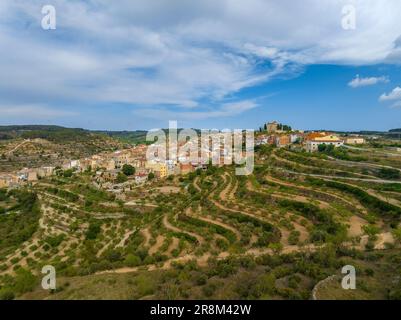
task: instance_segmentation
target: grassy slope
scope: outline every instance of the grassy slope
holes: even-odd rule
[[[373,253],[360,254],[354,258],[337,253],[336,257],[332,257],[330,253],[321,253],[301,258],[294,255],[285,257],[276,256],[265,259],[257,259],[245,258],[234,263],[230,260],[204,268],[194,267],[190,264],[178,266],[168,271],[162,270],[149,272],[145,270],[126,274],[117,274],[95,275],[59,279],[59,289],[52,293],[38,287],[20,298],[24,299],[302,299],[309,299],[314,285],[326,276],[333,274],[340,274],[341,269],[337,266],[345,263],[355,265],[357,272],[357,290],[342,290],[340,281],[333,281],[319,290],[317,295],[319,299],[387,299],[389,291],[394,290],[397,279],[400,275],[395,266],[393,259],[401,260],[399,251],[389,250],[379,254]],[[225,270],[223,265],[234,266]]]

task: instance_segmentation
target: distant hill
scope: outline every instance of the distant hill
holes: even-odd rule
[[[146,143],[146,137],[147,131],[141,130],[137,130],[139,131],[94,131],[97,133],[103,134],[113,138],[119,140],[124,143],[135,144],[142,143]]]
[[[124,143],[135,144],[149,144],[153,142],[147,141],[146,140],[146,136],[148,132],[149,131],[142,130],[138,130],[136,131],[95,131],[93,132],[104,134],[108,136],[119,140]],[[165,133],[167,137],[168,135],[168,129],[162,129]],[[201,131],[198,129],[192,129],[196,131],[199,135]],[[184,129],[178,127],[177,131],[179,132]]]
[[[60,143],[71,141],[84,141],[92,138],[94,134],[90,132],[90,131],[78,128],[67,128],[59,126],[41,125],[23,125],[19,126],[14,125],[10,126],[0,126],[0,139],[10,139],[14,138],[33,139],[39,138],[48,140],[53,142]]]
[[[124,147],[124,143],[106,134],[91,131],[79,128],[67,128],[58,126],[36,125],[26,125],[14,126],[0,126],[0,172],[11,171],[25,167],[38,167],[44,165],[61,165],[65,159],[77,159],[89,156],[103,152],[110,152]]]
[[[374,135],[391,137],[397,135],[401,134],[401,129],[394,129],[387,131],[371,131],[367,130],[355,131],[341,131],[325,129],[321,129],[319,130],[308,130],[305,132],[317,131],[328,132],[332,132],[337,134],[346,135],[353,135],[357,134],[364,135]]]

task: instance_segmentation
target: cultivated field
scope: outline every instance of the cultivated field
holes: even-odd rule
[[[397,174],[401,169],[401,153],[381,152],[370,148],[348,149],[339,154],[308,154],[300,151],[262,146],[257,150],[254,174],[246,177],[235,175],[234,166],[211,167],[207,170],[148,183],[139,187],[127,187],[122,194],[105,192],[93,185],[90,172],[67,178],[55,177],[42,180],[17,194],[3,192],[0,201],[0,207],[9,210],[1,216],[0,269],[3,296],[45,299],[82,299],[101,298],[124,299],[228,298],[239,299],[310,299],[315,285],[329,276],[340,275],[341,267],[347,264],[355,265],[361,280],[357,289],[351,293],[341,289],[340,282],[335,277],[318,287],[317,299],[360,298],[400,298],[401,228],[401,180]],[[37,283],[42,266],[49,264],[55,266],[60,286],[53,292],[44,291]],[[22,226],[16,231],[12,227],[17,224]]]

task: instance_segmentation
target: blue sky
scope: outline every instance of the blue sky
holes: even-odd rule
[[[85,0],[1,0],[0,8],[0,124],[54,124],[92,129],[131,130],[166,127],[169,120],[177,120],[180,127],[212,128],[257,128],[266,121],[277,120],[300,129],[362,130],[384,130],[401,127],[401,18],[401,3],[397,0],[305,0],[301,1],[247,0],[195,1],[179,0],[129,1]],[[56,31],[41,29],[42,5],[55,6],[57,21]],[[345,30],[342,26],[345,15],[343,8],[348,5],[355,9],[355,29]]]

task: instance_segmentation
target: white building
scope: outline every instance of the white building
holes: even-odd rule
[[[345,139],[345,143],[348,144],[354,145],[363,144],[365,143],[365,139],[361,137],[348,137]]]
[[[308,152],[313,152],[318,151],[318,146],[323,144],[324,145],[332,145],[335,147],[339,147],[344,145],[344,141],[338,138],[337,136],[333,135],[328,135],[330,136],[319,137],[306,141],[305,147]]]

